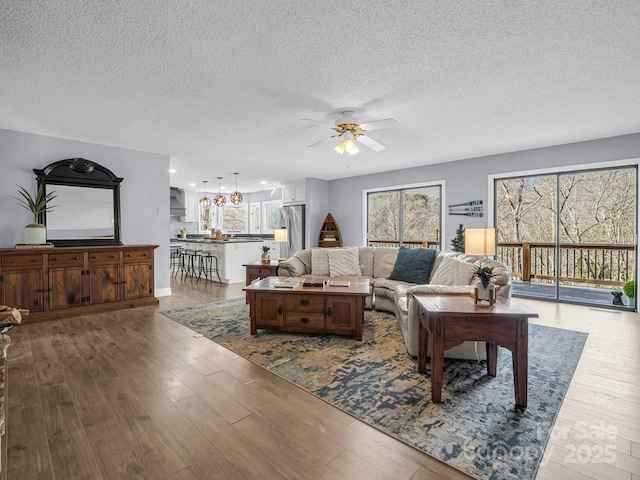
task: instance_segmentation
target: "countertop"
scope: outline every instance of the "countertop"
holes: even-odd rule
[[[264,239],[254,238],[244,238],[241,237],[237,238],[230,238],[227,240],[221,240],[198,238],[185,238],[187,239],[171,238],[170,241],[172,243],[194,243],[217,244],[240,243],[260,243],[264,241]]]

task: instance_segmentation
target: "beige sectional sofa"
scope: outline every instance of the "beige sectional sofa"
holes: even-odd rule
[[[428,282],[419,284],[391,279],[397,261],[400,249],[396,247],[349,247],[345,248],[317,248],[298,251],[290,258],[280,263],[277,273],[282,276],[369,276],[371,287],[371,294],[366,298],[365,307],[394,313],[401,330],[408,353],[416,357],[418,353],[419,324],[414,297],[415,293],[436,294],[472,294],[475,281],[471,270],[479,259],[456,252],[442,251],[433,252],[435,256]],[[492,281],[498,286],[497,295],[507,298],[511,298],[511,277],[509,267],[495,260],[483,259],[482,263],[493,267],[496,275]],[[485,348],[476,348],[475,342],[466,342],[445,352],[448,358],[485,359]]]

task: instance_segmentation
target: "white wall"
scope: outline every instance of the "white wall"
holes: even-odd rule
[[[485,207],[485,215],[479,218],[445,215],[443,229],[443,248],[449,249],[457,227],[461,222],[466,229],[488,226],[488,175],[493,174],[558,167],[636,158],[640,157],[640,133],[622,136],[517,152],[508,153],[444,163],[336,180],[329,183],[329,208],[338,222],[345,245],[357,246],[362,245],[364,236],[363,225],[363,189],[444,180],[446,184],[444,206],[473,200],[483,200]]]
[[[0,226],[0,247],[11,248],[24,241],[23,234],[24,226],[32,222],[32,214],[18,205],[13,197],[17,195],[17,184],[25,187],[28,191],[36,192],[36,181],[33,168],[40,169],[53,162],[69,158],[81,157],[101,164],[123,179],[121,186],[121,235],[123,244],[154,244],[159,246],[155,253],[155,286],[157,295],[170,294],[169,251],[169,156],[143,152],[0,129]]]

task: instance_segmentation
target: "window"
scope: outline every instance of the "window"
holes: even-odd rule
[[[261,233],[261,224],[262,226],[261,217],[261,204],[258,202],[254,203],[250,203],[249,212],[250,219],[249,217],[250,227],[250,233],[254,233],[257,234]]]
[[[224,232],[237,233],[248,233],[248,208],[247,204],[241,204],[239,205],[225,205],[222,209],[222,229]]]
[[[262,233],[273,233],[275,230],[280,228],[279,219],[279,210],[283,203],[279,200],[274,201],[268,201],[262,202],[263,219],[262,224]]]
[[[391,190],[366,192],[367,216],[367,245],[387,246],[402,245],[408,246],[439,247],[441,227],[441,205],[442,185],[436,184],[405,188],[400,188]]]

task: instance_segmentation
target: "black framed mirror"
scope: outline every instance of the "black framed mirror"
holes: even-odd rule
[[[40,215],[39,222],[47,226],[47,241],[57,246],[114,245],[121,245],[120,224],[120,184],[123,180],[101,165],[83,158],[73,158],[54,162],[41,169],[34,169],[39,187],[43,186],[46,193],[55,191],[56,197],[53,201],[54,209]]]

